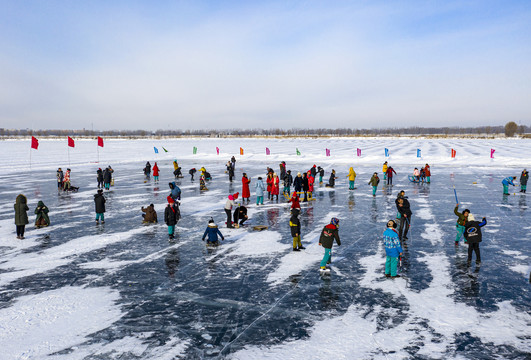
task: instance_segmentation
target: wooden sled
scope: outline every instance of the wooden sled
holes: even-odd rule
[[[313,197],[313,193],[308,192],[308,201],[314,201],[317,199]],[[304,192],[297,192],[297,193],[299,196],[300,201],[303,201],[300,199],[304,199]],[[291,196],[285,193],[283,193],[283,194],[286,199],[286,200],[290,200]]]
[[[268,229],[268,226],[262,225],[256,225],[258,226],[253,226],[253,230],[258,231],[262,231]]]

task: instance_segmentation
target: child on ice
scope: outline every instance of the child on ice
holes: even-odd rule
[[[369,181],[369,183],[368,184],[372,186],[372,194],[374,198],[376,195],[377,188],[380,181],[380,180],[377,173],[375,172]]]
[[[400,242],[398,234],[396,230],[397,226],[396,222],[393,220],[389,220],[387,223],[387,228],[383,234],[383,239],[386,252],[385,276],[393,278],[400,277],[400,275],[397,275],[397,268],[399,256],[401,256],[403,252]]]
[[[299,251],[305,249],[302,244],[301,241],[301,234],[300,230],[301,228],[300,221],[298,218],[300,211],[301,210],[296,208],[291,210],[291,214],[290,223],[291,234],[293,238],[293,251]]]
[[[263,202],[265,187],[262,180],[262,177],[258,177],[257,182],[255,186],[257,199],[256,201],[256,205],[263,205]]]
[[[521,174],[520,179],[520,184],[521,188],[520,192],[526,193],[526,188],[529,176],[528,171],[525,169],[524,169]]]
[[[474,217],[471,213],[468,217],[468,221],[465,226],[465,230],[464,235],[466,241],[465,241],[468,245],[468,255],[467,264],[470,264],[472,257],[472,252],[474,251],[476,255],[476,264],[481,263],[479,244],[482,240],[481,228],[487,224],[487,221],[485,217],[483,217],[481,222],[475,221]]]
[[[339,219],[335,218],[332,218],[330,224],[326,225],[323,229],[321,233],[319,241],[319,245],[324,246],[325,250],[324,256],[320,264],[320,271],[326,271],[326,265],[331,263],[331,252],[334,240],[334,238],[337,243],[339,247],[341,244],[338,232],[339,225]]]
[[[458,202],[454,210],[454,214],[459,217],[458,218],[456,225],[457,233],[457,235],[455,239],[455,245],[457,246],[461,237],[463,234],[465,230],[465,225],[468,221],[468,218],[470,211],[469,209],[465,209],[462,213],[458,212],[458,204],[459,206]]]
[[[168,204],[166,208],[165,207],[164,220],[168,228],[169,240],[173,240],[174,236],[175,226],[180,218],[180,211],[178,205],[171,196],[167,197]]]
[[[502,179],[503,189],[503,195],[509,195],[508,189],[508,185],[512,185],[515,186],[514,181],[515,179],[516,181],[516,176],[512,176],[514,177],[506,177],[503,181]]]
[[[103,189],[99,189],[95,195],[94,196],[95,207],[96,215],[96,222],[98,225],[100,218],[103,225],[105,223],[104,219],[105,205],[106,200],[104,196],[103,195]]]
[[[210,219],[207,227],[202,238],[203,242],[208,234],[207,245],[213,246],[217,246],[219,245],[218,236],[223,240],[225,239],[215,223],[213,219]]]

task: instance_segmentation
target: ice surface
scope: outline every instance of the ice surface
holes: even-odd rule
[[[0,211],[0,345],[8,358],[93,359],[178,359],[182,358],[289,359],[516,358],[531,357],[529,270],[531,263],[531,220],[526,196],[511,186],[509,196],[502,196],[501,181],[505,176],[516,176],[531,163],[530,140],[445,140],[402,138],[310,139],[208,139],[107,140],[96,164],[96,141],[77,140],[68,164],[65,142],[41,139],[39,150],[33,152],[29,170],[29,141],[0,141],[0,197],[5,205]],[[325,184],[334,168],[338,178],[335,189],[316,184],[315,201],[302,204],[301,218],[303,251],[293,252],[289,226],[290,208],[283,198],[255,206],[254,184],[258,175],[264,177],[266,165],[276,170],[283,159],[292,173],[308,170],[314,163],[325,167]],[[393,280],[383,277],[385,256],[381,238],[387,221],[396,216],[395,195],[405,189],[413,210],[409,240],[405,241],[402,278]],[[482,264],[467,265],[467,245],[455,246],[454,185],[462,208],[470,208],[477,218],[488,217],[481,245]],[[226,229],[224,207],[228,194],[241,191],[241,172],[252,178],[248,222],[241,229]],[[172,159],[178,159],[185,178],[176,180],[182,190],[181,215],[174,241],[169,241],[163,215],[173,170]],[[317,243],[322,228],[334,216],[340,219],[341,247],[334,246],[331,275],[322,279],[317,270],[324,251]],[[115,170],[115,186],[107,193],[106,224],[94,224],[95,170],[110,164]],[[30,221],[24,240],[16,240],[12,206],[18,193],[28,196]],[[385,159],[397,170],[392,188],[380,185],[375,199],[367,182],[374,171],[380,172]],[[71,167],[73,184],[81,189],[76,193],[56,193],[55,169]],[[212,216],[226,239],[219,248],[206,248],[201,238]],[[50,208],[51,227],[35,230],[33,210],[40,199]],[[408,173],[428,162],[432,168],[432,184],[412,184],[407,179]],[[200,192],[198,180],[191,182],[187,169],[205,166],[213,176],[206,192]],[[143,226],[140,207],[154,203],[160,224]],[[142,171],[146,160],[161,167],[160,183],[145,181]],[[236,180],[229,184],[224,162],[236,155]],[[346,176],[351,165],[358,174],[355,191],[349,191]],[[166,147],[170,152],[153,155],[153,145]],[[256,224],[269,227],[261,232],[252,230]],[[457,159],[450,159],[450,148],[457,149]],[[391,157],[384,159],[384,147],[390,148]],[[363,157],[354,156],[357,147],[362,148]],[[332,149],[332,157],[325,157],[324,148]],[[416,149],[421,147],[423,158],[416,158]],[[490,159],[490,148],[496,148],[495,159]],[[265,156],[265,146],[271,148],[272,156]],[[245,148],[245,156],[239,156],[239,146]],[[199,148],[197,156],[192,154],[193,145]],[[303,155],[295,155],[295,146]],[[222,149],[217,157],[215,147]]]

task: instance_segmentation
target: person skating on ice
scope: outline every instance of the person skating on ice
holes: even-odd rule
[[[396,174],[396,172],[392,166],[388,166],[387,171],[387,185],[391,185],[392,187],[393,173]]]
[[[300,200],[297,192],[295,190],[292,194],[292,195],[288,202],[291,203],[291,209],[301,209],[300,202]]]
[[[213,219],[210,219],[207,227],[202,238],[203,242],[206,239],[204,238],[208,236],[207,243],[207,245],[212,246],[218,246],[219,242],[218,237],[220,237],[222,241],[223,239],[224,241],[224,237],[215,223]]]
[[[98,168],[97,173],[97,185],[98,189],[102,188],[104,185],[103,170],[100,168]]]
[[[298,193],[302,192],[303,184],[303,180],[301,172],[298,172],[293,182],[294,187],[294,191]]]
[[[529,176],[528,171],[525,169],[524,169],[521,174],[520,179],[520,185],[521,189],[520,192],[526,193],[526,188]]]
[[[465,241],[468,245],[468,254],[467,263],[470,264],[472,257],[472,253],[475,252],[476,256],[476,264],[481,263],[481,258],[480,253],[479,244],[482,240],[481,228],[487,224],[487,221],[485,217],[483,217],[481,222],[476,221],[473,215],[471,213],[468,217],[468,220],[465,225],[465,231],[464,233]]]
[[[256,200],[256,205],[263,205],[264,195],[265,187],[263,182],[262,177],[258,177],[257,182],[255,185],[255,191],[257,199]]]
[[[303,173],[302,176],[302,189],[304,193],[303,203],[308,201],[308,199],[309,183],[307,173]]]
[[[465,225],[468,220],[468,217],[470,213],[470,209],[465,209],[461,214],[458,210],[458,208],[459,204],[457,203],[455,208],[454,209],[454,214],[458,217],[456,225],[456,229],[457,233],[455,240],[456,247],[459,243],[459,241],[465,230]]]
[[[383,176],[383,180],[386,180],[387,179],[387,175],[388,163],[386,160],[383,164],[382,168]]]
[[[325,173],[324,169],[320,166],[319,165],[317,171],[319,175],[319,184],[322,184],[323,182],[323,178]]]
[[[377,172],[374,172],[371,178],[367,184],[372,186],[372,194],[374,198],[376,195],[377,188],[380,181]]]
[[[284,186],[283,193],[289,196],[291,192],[291,186],[293,183],[293,177],[291,174],[291,170],[287,170],[287,172],[284,178],[283,183]]]
[[[347,176],[349,181],[349,190],[354,190],[355,184],[355,180],[357,175],[353,168],[354,167],[350,167],[349,171],[349,175]]]
[[[326,265],[331,263],[331,256],[334,239],[339,247],[341,244],[340,239],[338,231],[339,225],[339,220],[335,217],[331,219],[330,224],[326,225],[323,229],[320,236],[319,241],[319,245],[324,247],[325,251],[323,258],[320,263],[320,270],[326,270]]]
[[[170,196],[167,197],[168,204],[165,209],[164,216],[164,220],[168,228],[168,236],[170,241],[174,239],[175,227],[180,218],[180,210],[177,202]]]
[[[385,248],[386,253],[385,272],[385,276],[393,278],[400,277],[397,273],[397,269],[399,258],[403,252],[400,242],[399,236],[396,230],[397,226],[396,222],[393,220],[389,220],[387,223],[387,227],[383,234],[383,240]]]
[[[158,182],[159,180],[159,168],[157,164],[157,162],[155,162],[152,169],[153,173],[154,182]]]
[[[398,230],[400,241],[408,239],[407,235],[409,228],[411,224],[411,219],[412,213],[410,207],[410,203],[405,195],[405,191],[403,189],[398,195],[397,199],[395,201],[396,206],[398,212],[400,216],[400,221],[399,232]]]
[[[300,221],[298,217],[300,213],[300,209],[296,208],[292,209],[291,210],[290,227],[291,233],[293,240],[293,251],[299,251],[304,249],[306,248],[302,245],[301,238],[301,226]]]
[[[94,195],[95,208],[96,216],[96,221],[97,225],[101,220],[102,225],[103,224],[105,223],[104,215],[105,211],[105,204],[106,200],[104,196],[103,195],[103,189],[100,189],[96,192],[98,193]]]
[[[63,188],[64,174],[61,168],[58,168],[56,175],[58,186],[58,190],[62,190]]]

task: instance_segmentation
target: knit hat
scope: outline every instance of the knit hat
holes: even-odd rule
[[[168,203],[170,204],[174,203],[174,199],[170,196],[168,196],[167,199]]]
[[[338,219],[334,217],[335,218],[332,218],[330,223],[333,225],[338,226],[339,222],[339,219]]]
[[[234,199],[233,195],[229,195],[228,198],[230,200],[234,200]]]
[[[238,197],[239,195],[239,192],[235,192],[237,193],[233,194],[233,198],[235,201]]]
[[[475,218],[473,214],[469,214],[468,219],[470,221],[475,221]]]

